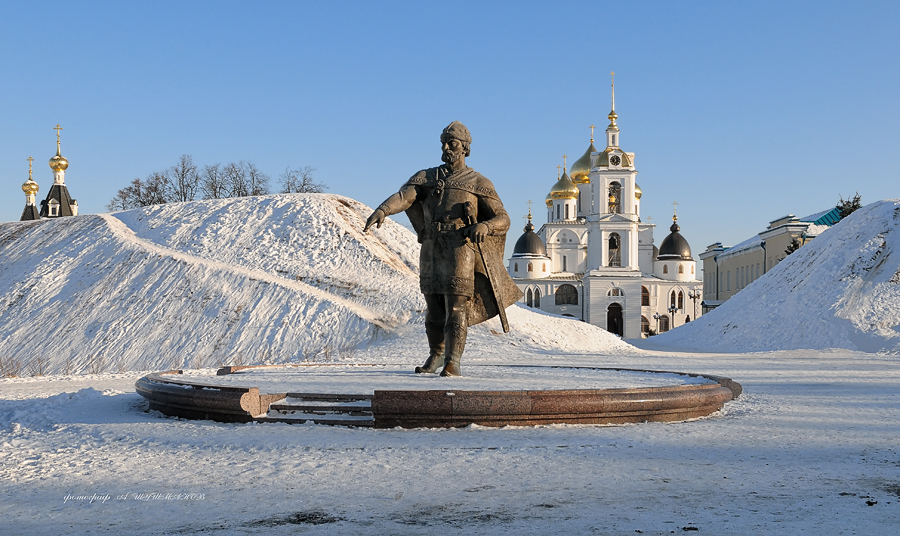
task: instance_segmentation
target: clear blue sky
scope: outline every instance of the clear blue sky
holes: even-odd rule
[[[18,220],[25,202],[20,186],[27,177],[27,157],[32,154],[42,199],[53,182],[47,161],[55,152],[55,124],[62,124],[62,149],[70,164],[66,180],[83,213],[104,212],[108,200],[132,179],[172,165],[182,153],[191,154],[197,164],[249,160],[274,178],[287,167],[311,166],[332,191],[376,206],[418,169],[439,164],[439,133],[451,120],[461,120],[475,137],[468,163],[493,181],[514,221],[509,241],[520,235],[527,199],[535,200],[536,225],[544,222],[543,200],[566,153],[570,163],[587,149],[592,122],[601,138],[610,106],[609,72],[614,70],[622,148],[635,152],[644,218],[660,225],[655,234],[657,245],[668,232],[673,200],[678,200],[679,222],[696,255],[715,240],[730,246],[762,230],[769,221],[789,213],[801,216],[818,211],[859,190],[864,202],[900,197],[895,160],[900,107],[900,6],[898,2],[198,2],[3,2],[0,6],[0,163],[0,221]]]

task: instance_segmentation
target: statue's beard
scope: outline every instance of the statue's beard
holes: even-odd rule
[[[444,151],[442,154],[442,161],[446,163],[451,164],[457,162],[462,156],[462,151],[458,152],[448,151]]]

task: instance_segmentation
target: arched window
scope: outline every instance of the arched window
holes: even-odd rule
[[[684,268],[683,264],[679,264],[678,269],[678,274],[684,274]]]
[[[663,333],[669,331],[669,319],[668,315],[662,315],[659,319],[659,333]]]
[[[533,263],[531,262],[529,262],[527,266],[527,271],[529,272],[533,272]]]
[[[691,267],[691,273],[692,275],[695,274],[695,268],[693,264]]]
[[[534,307],[536,308],[540,308],[541,306],[541,293],[540,289],[535,289],[534,292]]]
[[[546,263],[542,263],[542,272],[546,272]]]
[[[668,274],[668,266],[669,265],[665,264],[663,266],[663,274]]]
[[[560,206],[561,205],[557,204],[556,209],[556,219],[559,220],[560,218]]]
[[[608,291],[608,296],[613,297],[620,297],[625,295],[623,290],[621,288],[615,287]]]
[[[645,338],[649,336],[650,325],[649,321],[646,317],[642,315],[641,318],[641,330],[642,334]]]
[[[670,305],[671,307],[675,307],[676,305],[676,292],[673,290],[670,295]]]
[[[572,285],[568,284],[564,284],[557,288],[555,295],[555,301],[556,305],[578,305],[578,290]]]
[[[621,266],[621,239],[619,233],[610,233],[608,243],[609,248],[608,259],[608,266]]]
[[[612,182],[609,187],[609,196],[608,201],[609,213],[621,213],[621,185],[617,182]]]
[[[684,295],[682,291],[678,291],[678,299],[677,304],[679,309],[684,309]]]
[[[514,272],[517,273],[518,271],[518,264],[516,263],[514,263]]]
[[[650,304],[650,294],[648,288],[642,285],[641,290],[641,305],[644,306],[649,306]]]
[[[533,306],[533,297],[532,290],[528,289],[526,293],[526,304],[529,308]]]
[[[569,212],[569,208],[568,202],[565,206],[565,218],[566,220],[570,219]]]

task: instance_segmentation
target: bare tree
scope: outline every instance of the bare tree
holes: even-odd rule
[[[280,175],[279,182],[282,187],[281,193],[321,193],[329,187],[322,183],[314,183],[313,178],[314,167],[306,166],[305,167],[296,169],[286,168],[285,172]]]
[[[111,212],[118,211],[127,210],[134,207],[130,205],[129,186],[118,191],[114,197],[106,206],[107,210]]]
[[[220,164],[207,165],[203,169],[200,184],[200,189],[204,199],[219,199],[228,197],[228,189]]]
[[[167,170],[166,173],[168,180],[168,191],[165,196],[169,202],[181,202],[194,200],[200,181],[200,177],[196,166],[193,162],[191,155],[183,154],[179,159],[178,163]]]
[[[238,197],[264,195],[268,193],[268,187],[269,177],[263,173],[252,163],[240,161],[236,163],[233,162],[226,165],[223,169],[222,173],[228,188],[230,197]]]
[[[110,210],[125,210],[159,203],[163,196],[163,187],[165,183],[165,178],[157,175],[159,174],[151,174],[145,182],[140,179],[136,178],[126,187],[118,191],[116,195],[106,207]]]
[[[169,202],[168,192],[171,190],[169,178],[165,172],[153,172],[145,180],[144,186],[139,206],[148,206],[162,204]]]
[[[177,164],[161,172],[153,172],[143,180],[136,178],[127,186],[119,190],[106,207],[110,211],[131,209],[139,207],[175,202],[193,201],[199,192],[204,199],[218,199],[232,197],[264,195],[269,193],[269,176],[262,172],[252,162],[229,163],[223,167],[219,164],[207,165],[200,172],[189,154],[183,154]]]
[[[236,163],[232,162],[225,165],[222,172],[228,193],[228,197],[239,197],[248,196],[250,191],[243,162]]]
[[[269,192],[269,176],[263,173],[251,162],[244,163],[250,194],[251,196],[267,195]]]

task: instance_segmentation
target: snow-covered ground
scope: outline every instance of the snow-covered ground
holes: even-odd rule
[[[0,359],[34,365],[36,356],[51,356],[43,365],[51,372],[105,370],[101,373],[0,379],[0,465],[2,534],[592,534],[667,534],[695,531],[708,534],[896,534],[900,521],[900,361],[896,356],[898,264],[897,200],[869,205],[804,247],[712,314],[641,344],[647,348],[691,343],[719,353],[686,353],[634,348],[594,326],[516,306],[508,309],[512,332],[504,336],[496,318],[472,329],[462,365],[555,364],[701,372],[734,378],[745,392],[718,414],[690,422],[612,426],[472,427],[448,430],[381,430],[286,424],[229,424],[171,419],[151,411],[133,389],[141,370],[211,367],[219,364],[291,362],[420,364],[425,355],[414,236],[391,223],[369,236],[358,232],[369,208],[341,196],[300,195],[201,202],[36,223],[0,223]],[[450,380],[431,376],[419,379],[441,387]],[[769,330],[763,342],[754,333]]]
[[[734,378],[743,384],[745,394],[717,415],[687,423],[490,429],[478,427],[450,430],[371,430],[308,425],[227,424],[169,419],[148,410],[133,388],[138,373],[0,380],[0,480],[5,494],[0,506],[4,534],[461,534],[668,534],[696,526],[704,534],[895,534],[900,520],[900,365],[895,357],[840,351],[794,351],[741,354],[556,355],[552,362],[706,372]],[[546,362],[550,357],[532,353],[527,359],[501,349],[478,361]],[[415,364],[419,355],[394,357]]]

